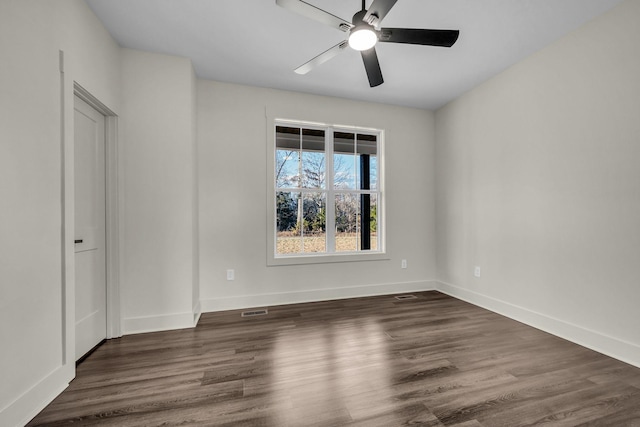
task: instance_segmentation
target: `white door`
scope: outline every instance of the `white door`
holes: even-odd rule
[[[75,183],[75,315],[76,348],[75,356],[77,360],[106,338],[106,301],[105,198],[105,117],[76,96],[75,100],[74,151]]]

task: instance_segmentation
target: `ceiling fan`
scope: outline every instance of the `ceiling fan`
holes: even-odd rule
[[[306,74],[315,67],[329,60],[348,47],[361,52],[366,72],[371,87],[376,87],[384,82],[375,47],[376,42],[400,43],[446,47],[451,47],[459,37],[459,30],[446,30],[399,28],[381,28],[379,24],[398,0],[374,0],[369,9],[365,8],[365,0],[362,0],[362,10],[355,13],[350,23],[340,18],[301,0],[276,0],[276,4],[289,10],[347,33],[349,37],[295,69],[297,74]]]

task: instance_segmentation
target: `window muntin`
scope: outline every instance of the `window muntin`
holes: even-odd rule
[[[380,131],[351,129],[285,124],[275,123],[275,242],[274,252],[276,257],[283,257],[326,254],[340,254],[382,252],[379,212],[380,214],[379,163]]]

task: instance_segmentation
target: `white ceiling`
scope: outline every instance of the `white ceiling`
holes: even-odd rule
[[[220,81],[430,109],[436,109],[616,5],[622,0],[399,0],[383,21],[382,27],[458,29],[461,35],[452,49],[380,42],[376,47],[385,82],[380,87],[370,88],[359,52],[349,49],[305,75],[295,74],[293,69],[344,39],[345,33],[293,13],[276,5],[275,0],[86,0],[119,44],[124,47],[191,58],[198,77]],[[361,5],[361,0],[306,0],[311,4],[349,21]]]

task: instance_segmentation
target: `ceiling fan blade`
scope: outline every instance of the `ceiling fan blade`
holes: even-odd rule
[[[459,34],[459,30],[443,30],[421,29],[397,28],[382,28],[380,32],[379,41],[384,42],[401,43],[446,47],[450,47],[457,41]]]
[[[398,0],[374,0],[364,17],[363,20],[371,25],[378,27],[379,22],[384,18],[397,1]]]
[[[353,25],[349,22],[342,19],[314,6],[303,1],[299,0],[276,0],[276,4],[282,7],[298,14],[314,20],[321,23],[345,32],[349,31]]]
[[[348,41],[345,40],[341,42],[322,53],[295,69],[294,71],[299,74],[306,74],[314,68],[323,63],[331,59],[337,55],[342,51],[348,47]]]
[[[372,49],[365,50],[361,52],[368,79],[371,87],[375,87],[378,86],[384,82],[375,47],[370,48]]]

